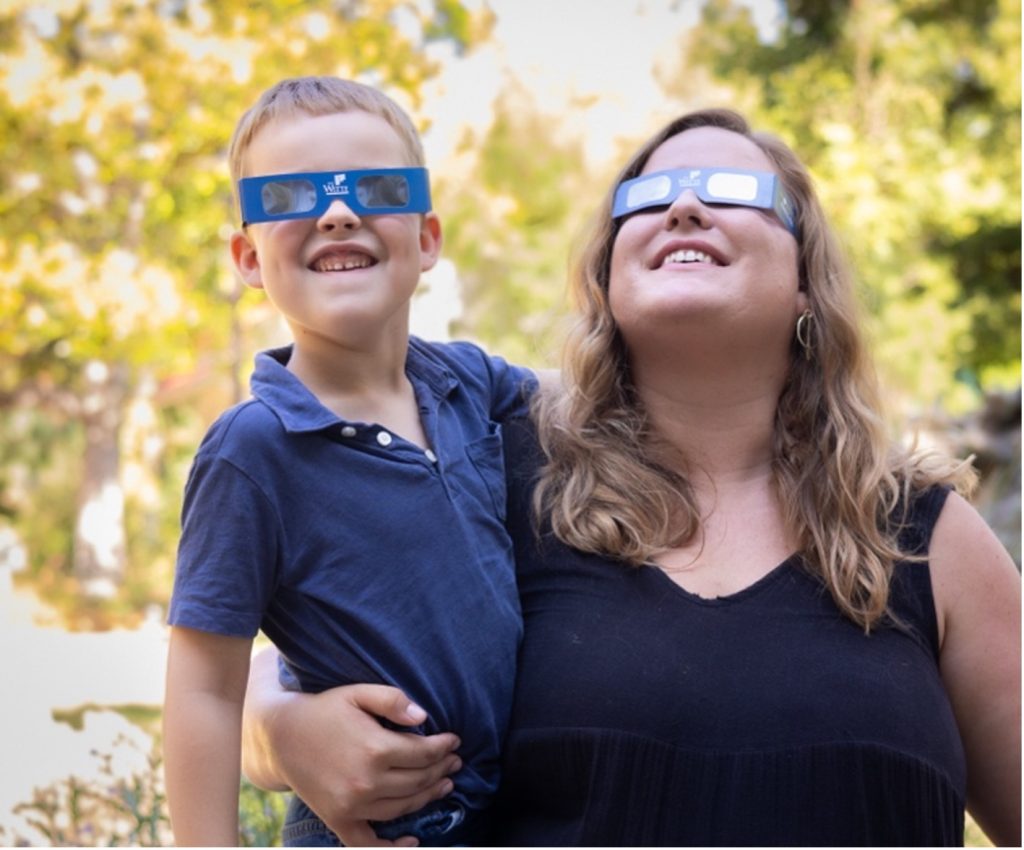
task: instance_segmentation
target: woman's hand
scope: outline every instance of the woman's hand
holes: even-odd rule
[[[378,839],[368,821],[389,820],[415,811],[449,793],[454,786],[448,776],[462,767],[455,752],[461,741],[451,732],[428,736],[392,731],[381,726],[379,717],[399,726],[418,726],[427,715],[396,688],[377,685],[354,685],[335,688],[317,695],[285,691],[277,680],[277,650],[268,649],[253,658],[245,707],[243,730],[243,771],[254,784],[273,790],[292,788],[347,846],[417,846],[413,837],[391,842]]]

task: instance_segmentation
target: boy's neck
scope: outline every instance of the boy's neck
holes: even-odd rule
[[[297,337],[287,367],[325,407],[340,417],[349,421],[379,424],[418,445],[426,447],[426,439],[420,423],[414,389],[405,372],[408,343],[408,333],[381,338],[366,346],[347,346],[323,340]]]

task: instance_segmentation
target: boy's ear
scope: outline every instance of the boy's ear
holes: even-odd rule
[[[426,271],[434,267],[440,257],[443,240],[442,228],[439,217],[433,212],[428,212],[423,215],[420,231],[421,271]]]
[[[230,251],[232,260],[237,271],[245,284],[251,287],[259,289],[263,289],[259,256],[255,245],[249,233],[244,230],[237,230],[232,235],[230,241]]]

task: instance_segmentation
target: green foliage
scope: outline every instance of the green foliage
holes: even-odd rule
[[[175,374],[192,366],[195,350],[225,349],[232,287],[225,284],[224,229],[235,221],[224,154],[234,122],[264,88],[301,67],[303,73],[361,74],[397,93],[414,98],[422,81],[436,70],[415,43],[398,33],[393,18],[402,6],[397,0],[336,4],[328,2],[218,3],[99,3],[63,2],[46,11],[33,3],[8,4],[0,25],[13,36],[0,66],[0,120],[4,125],[0,206],[5,216],[5,238],[0,249],[5,314],[26,318],[3,332],[5,388],[14,388],[28,357],[37,373],[46,367],[60,370],[61,384],[73,383],[77,365],[96,357],[158,367],[158,375]],[[456,3],[445,2],[436,18],[427,14],[432,38],[461,38],[472,32],[473,18]]]
[[[146,770],[126,778],[117,775],[111,767],[112,755],[96,754],[101,763],[99,782],[87,782],[73,776],[42,789],[36,789],[31,800],[15,806],[14,813],[23,816],[32,829],[45,838],[48,846],[165,846],[171,841],[161,774],[161,758],[155,749],[149,756]],[[33,836],[14,835],[14,843],[28,843]]]
[[[467,310],[456,328],[456,334],[470,334],[484,341],[488,347],[511,361],[541,367],[553,365],[564,334],[565,286],[570,247],[586,216],[597,206],[603,182],[586,173],[581,140],[562,136],[557,118],[541,114],[525,91],[510,86],[495,102],[495,120],[481,139],[469,132],[461,145],[466,164],[458,169],[458,178],[439,181],[437,206],[445,227],[445,253],[455,261],[464,289]]]
[[[279,793],[263,791],[243,778],[239,803],[240,845],[248,847],[268,847],[281,845],[281,837],[287,806],[287,795]]]
[[[239,381],[269,314],[259,300],[244,301],[226,261],[226,238],[236,224],[225,156],[233,124],[264,89],[283,76],[334,73],[370,81],[415,108],[422,83],[438,71],[423,45],[445,39],[466,50],[488,34],[493,19],[488,11],[470,11],[457,0],[412,3],[396,0],[273,0],[266,2],[183,0],[58,0],[50,3],[10,0],[0,9],[0,214],[5,220],[0,255],[0,377],[0,516],[10,521],[29,554],[29,574],[56,599],[82,596],[73,571],[76,521],[88,496],[89,454],[99,445],[132,440],[131,407],[141,400],[150,410],[136,447],[120,445],[110,456],[130,467],[123,520],[128,532],[120,607],[163,600],[169,572],[184,470],[204,424],[241,394]],[[101,423],[108,431],[99,440],[84,441],[85,430]],[[88,396],[98,376],[109,384],[105,395]],[[177,419],[190,419],[188,427],[157,428]],[[108,477],[125,479],[125,469],[107,468]]]
[[[12,527],[29,556],[25,578],[82,611],[81,625],[108,623],[168,596],[182,482],[204,425],[243,393],[252,350],[280,339],[263,299],[244,297],[226,262],[226,238],[235,223],[224,151],[236,117],[275,79],[295,73],[339,73],[375,82],[418,110],[421,85],[438,70],[426,46],[445,39],[461,53],[489,36],[494,15],[456,0],[274,0],[256,5],[239,0],[9,1],[0,10],[0,301],[0,430],[0,524]],[[747,8],[729,0],[708,0],[702,25],[689,36],[680,68],[658,71],[667,95],[682,111],[700,103],[731,103],[786,138],[805,158],[861,276],[878,358],[890,384],[919,409],[941,405],[956,412],[976,405],[979,393],[1017,385],[1020,379],[1020,0],[791,2],[777,35],[759,33]],[[553,366],[565,331],[565,278],[571,250],[618,162],[594,166],[563,116],[541,114],[534,101],[512,82],[497,100],[491,127],[466,134],[457,167],[435,172],[435,202],[445,224],[445,253],[456,265],[466,309],[454,332],[480,340],[513,362]],[[89,377],[99,364],[124,384],[109,396],[119,415],[108,438],[119,441],[120,480],[124,481],[125,568],[118,599],[81,604],[81,586],[72,568],[86,465]],[[627,127],[629,148],[650,129]],[[426,115],[450,105],[423,104]]]
[[[31,799],[15,806],[14,813],[23,817],[30,830],[28,834],[0,827],[0,843],[15,846],[30,845],[41,836],[48,846],[89,847],[171,846],[173,842],[164,791],[162,758],[159,743],[154,744],[143,769],[128,776],[119,775],[114,768],[112,753],[95,753],[99,763],[98,780],[84,780],[73,775],[33,792]],[[240,846],[253,847],[280,846],[287,801],[286,795],[261,790],[243,779],[239,799]],[[142,720],[145,729],[159,724],[160,710],[148,707],[124,707],[120,713]],[[85,711],[104,709],[89,706],[55,719],[79,728]]]
[[[1020,18],[1020,0],[975,0],[969,3],[926,3],[915,0],[816,3],[791,0],[781,32],[771,41],[762,40],[747,11],[726,0],[712,0],[705,9],[703,25],[691,35],[686,62],[708,67],[718,85],[734,93],[734,100],[758,125],[773,128],[802,154],[816,179],[824,201],[863,280],[879,362],[892,384],[921,409],[938,403],[955,410],[977,407],[979,391],[1012,388],[1020,383]],[[681,83],[675,93],[692,97],[695,92]]]

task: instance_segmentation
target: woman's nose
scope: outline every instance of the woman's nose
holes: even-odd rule
[[[701,228],[708,228],[711,222],[711,211],[698,197],[692,189],[686,189],[670,204],[665,214],[665,223],[666,229],[674,229],[688,223]]]
[[[329,231],[339,228],[350,230],[358,228],[361,223],[360,217],[346,204],[340,200],[334,200],[317,221],[317,225],[320,230]]]

